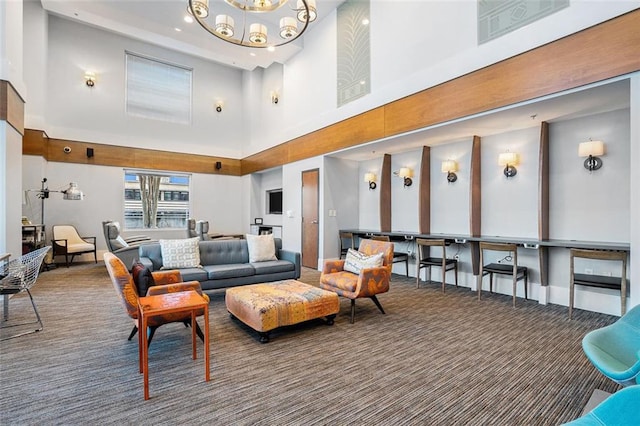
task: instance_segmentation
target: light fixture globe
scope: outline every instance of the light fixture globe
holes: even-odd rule
[[[207,18],[209,14],[209,10],[208,6],[209,0],[193,0],[195,1],[190,1],[187,10],[190,15],[196,16],[200,18]]]
[[[292,42],[300,37],[305,31],[310,23],[316,19],[317,15],[315,0],[297,0],[295,8],[282,8],[289,0],[224,0],[224,2],[210,2],[206,0],[188,0],[188,9],[200,26],[219,39],[237,45],[247,47],[272,49]],[[269,31],[272,35],[277,33],[280,37],[272,36],[273,40],[269,40]],[[243,22],[242,27],[235,27],[235,22]],[[298,21],[303,24],[298,29]],[[268,25],[273,27],[270,32]]]

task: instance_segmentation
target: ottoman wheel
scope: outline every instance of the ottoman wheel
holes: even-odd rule
[[[229,312],[229,315],[231,319],[235,320],[237,319],[233,314]]]
[[[259,342],[260,340],[260,343],[264,344],[269,342],[269,336],[267,332],[259,332],[260,337]]]

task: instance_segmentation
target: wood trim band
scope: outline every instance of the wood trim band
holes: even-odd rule
[[[430,168],[430,147],[423,145],[422,153],[419,188],[419,229],[421,234],[430,234],[430,215],[431,207],[430,192],[431,188],[430,177],[431,173]]]
[[[236,159],[144,149],[118,146],[49,138],[42,131],[28,129],[23,138],[23,155],[41,155],[48,161],[98,165],[161,170],[180,171],[184,172],[241,176],[241,169],[240,160]],[[87,148],[93,148],[93,157],[87,157]],[[222,165],[221,169],[216,169],[215,164],[219,161]],[[64,152],[65,147],[72,148],[69,153]]]
[[[391,167],[391,154],[384,154],[381,172],[380,191],[380,228],[381,232],[391,232],[392,222],[391,210],[392,206],[391,201],[391,180],[392,176]]]
[[[10,82],[4,80],[0,80],[0,120],[5,121],[19,133],[23,136],[25,132],[24,125],[24,101]]]

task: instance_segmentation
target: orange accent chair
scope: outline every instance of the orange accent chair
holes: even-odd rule
[[[351,323],[354,323],[356,299],[366,297],[372,300],[383,314],[386,313],[375,295],[388,292],[393,260],[393,243],[366,239],[362,239],[358,251],[368,256],[383,252],[383,265],[379,267],[365,268],[360,271],[359,275],[344,270],[345,259],[327,260],[324,265],[320,280],[320,288],[331,291],[351,300]]]
[[[132,340],[138,330],[138,300],[139,296],[136,284],[124,263],[114,254],[107,252],[104,256],[105,265],[120,300],[129,316],[134,322],[134,328],[127,339]],[[208,302],[209,298],[202,290],[198,281],[183,282],[179,270],[166,270],[151,273],[154,283],[147,291],[146,296],[193,290],[202,295]],[[175,313],[149,318],[149,345],[157,328],[164,324],[174,322],[183,322],[187,328],[191,322],[191,313]],[[196,333],[204,342],[204,335],[196,322]],[[197,316],[204,316],[204,310],[197,311]]]

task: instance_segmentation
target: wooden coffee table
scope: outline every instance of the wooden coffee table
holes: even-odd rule
[[[279,327],[287,326],[326,316],[328,325],[333,324],[334,319],[340,308],[339,296],[335,293],[294,280],[286,280],[277,282],[240,286],[226,289],[225,301],[227,309],[230,314],[258,332],[260,336],[260,343],[267,343],[269,339],[269,331]]]
[[[139,352],[139,367],[144,379],[144,399],[149,400],[148,369],[148,344],[147,339],[148,319],[154,316],[183,312],[190,312],[191,316],[192,344],[192,358],[197,360],[196,341],[196,314],[200,309],[204,309],[204,348],[205,370],[205,381],[210,381],[209,338],[208,302],[199,294],[195,291],[186,291],[141,297],[138,300],[138,310],[139,330],[138,334]]]

